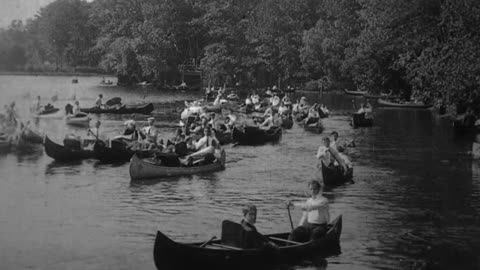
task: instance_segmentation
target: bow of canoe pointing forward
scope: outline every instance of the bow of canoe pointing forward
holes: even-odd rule
[[[340,166],[326,166],[322,160],[322,173],[324,184],[328,186],[337,186],[345,183],[352,180],[353,176],[353,168],[348,168],[348,172],[344,173],[344,169]]]
[[[71,161],[84,159],[93,158],[95,153],[91,150],[85,150],[79,147],[71,147],[63,145],[58,144],[52,141],[46,135],[44,145],[46,154],[52,158],[58,161]]]
[[[192,166],[184,167],[170,167],[153,164],[149,162],[145,161],[141,159],[136,155],[133,156],[130,162],[129,172],[132,180],[137,180],[157,178],[176,176],[198,174],[202,173],[219,171],[225,169],[225,163],[226,155],[224,150],[222,150],[221,156],[218,160],[211,164],[205,165]]]
[[[245,249],[228,245],[221,240],[193,243],[179,243],[172,240],[158,230],[154,246],[154,259],[156,267],[160,270],[169,269],[264,269],[269,266],[273,266],[281,264],[295,264],[307,259],[339,253],[339,240],[342,229],[342,216],[338,216],[329,226],[329,230],[324,238],[304,243],[298,243],[287,240],[289,233],[284,233],[265,235],[278,245],[279,249],[265,248]]]

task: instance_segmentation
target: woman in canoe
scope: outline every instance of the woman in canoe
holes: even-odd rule
[[[290,201],[287,202],[287,207],[293,206],[300,208],[303,212],[303,214],[298,227],[293,230],[289,236],[289,240],[303,243],[312,240],[316,240],[324,237],[327,231],[327,225],[330,221],[329,206],[328,199],[322,195],[322,186],[317,180],[313,180],[308,183],[308,186],[311,192],[311,196],[305,203],[294,203]]]

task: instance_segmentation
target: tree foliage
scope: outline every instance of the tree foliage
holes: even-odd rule
[[[120,76],[129,82],[147,79],[160,82],[179,83],[181,66],[187,62],[196,64],[202,71],[205,81],[212,84],[238,84],[246,86],[270,86],[280,82],[283,86],[300,81],[313,87],[332,88],[344,87],[365,89],[376,92],[391,89],[409,98],[412,92],[426,96],[441,98],[453,102],[472,102],[479,97],[480,71],[480,29],[480,2],[475,0],[410,0],[406,1],[386,0],[243,0],[172,0],[168,1],[148,0],[97,0],[90,3],[80,0],[58,0],[41,9],[36,17],[25,23],[15,21],[6,29],[0,30],[0,50],[1,68],[20,69],[35,68],[49,62],[62,66],[99,66]]]

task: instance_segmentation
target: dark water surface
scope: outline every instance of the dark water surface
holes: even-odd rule
[[[128,163],[108,165],[89,160],[71,164],[56,163],[44,153],[43,147],[0,154],[0,269],[155,269],[153,262],[153,242],[157,228],[177,241],[202,241],[219,234],[222,219],[241,220],[241,205],[252,202],[259,208],[257,226],[264,233],[289,231],[290,227],[284,203],[287,199],[305,199],[307,181],[315,177],[315,154],[323,136],[307,133],[295,126],[285,132],[280,144],[255,147],[226,147],[227,167],[225,171],[199,176],[172,178],[160,181],[130,182]],[[327,269],[410,269],[426,256],[427,247],[442,244],[474,253],[467,260],[470,267],[477,258],[480,245],[480,162],[473,160],[467,155],[472,142],[454,136],[448,122],[429,110],[377,109],[375,127],[352,129],[348,123],[352,99],[341,94],[330,94],[321,99],[333,110],[333,116],[324,121],[326,134],[336,129],[343,138],[355,138],[358,145],[347,152],[354,164],[354,183],[325,191],[331,203],[331,217],[343,214],[343,230],[341,238],[341,254],[327,259]],[[199,93],[164,93],[145,88],[131,89],[96,86],[101,77],[79,77],[79,84],[71,84],[70,77],[0,76],[0,106],[15,99],[22,119],[28,119],[28,106],[38,94],[45,101],[57,92],[59,100],[55,104],[61,108],[75,94],[83,106],[91,105],[100,92],[107,98],[120,95],[126,103],[149,101],[155,104],[155,114],[161,125],[163,134],[168,137],[173,133],[178,116],[176,109],[186,99],[194,99]],[[85,129],[67,127],[61,117],[34,121],[34,127],[59,142],[66,133],[87,134]],[[101,115],[102,131],[105,136],[118,134],[123,128],[122,123],[130,117],[143,124],[146,116],[114,116]],[[291,212],[296,223],[300,217],[301,212],[297,208]],[[459,260],[456,269],[467,268]]]

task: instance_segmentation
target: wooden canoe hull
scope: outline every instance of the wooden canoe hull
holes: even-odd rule
[[[104,163],[126,162],[130,160],[135,153],[141,156],[148,156],[150,153],[150,151],[146,150],[133,151],[125,147],[127,145],[120,142],[116,143],[112,140],[112,147],[108,147],[104,142],[96,141],[93,148],[95,158],[99,160]]]
[[[52,141],[46,136],[44,144],[46,154],[50,157],[58,161],[73,161],[77,160],[93,158],[95,154],[90,150],[77,150],[63,146]]]
[[[171,269],[264,269],[269,266],[299,263],[306,259],[318,257],[324,257],[339,253],[339,240],[342,229],[342,216],[338,216],[333,222],[325,238],[297,245],[283,246],[277,249],[220,249],[212,246],[200,247],[201,243],[186,244],[175,242],[162,233],[158,231],[154,246],[154,259],[156,267],[160,270]],[[268,237],[273,237],[287,239],[289,233],[265,235]],[[221,240],[210,242],[213,244],[221,244]]]
[[[340,185],[352,180],[353,176],[353,168],[349,168],[346,174],[344,174],[343,169],[339,166],[332,167],[328,167],[322,162],[322,173],[324,184],[328,186],[335,186]]]
[[[208,165],[202,166],[180,167],[169,167],[156,165],[145,161],[141,159],[136,155],[133,156],[130,162],[129,170],[130,176],[132,180],[156,179],[160,178],[176,176],[191,175],[219,171],[225,169],[225,162],[226,156],[225,151],[222,150],[221,158],[216,162]]]
[[[303,127],[305,131],[319,134],[323,132],[324,128],[323,124],[320,119],[319,121],[314,124],[304,125]]]
[[[421,103],[402,103],[404,104],[392,102],[382,99],[378,99],[377,101],[379,105],[385,107],[402,108],[421,109],[427,109],[432,107],[434,105],[428,105]]]
[[[258,145],[262,145],[266,143],[274,143],[279,141],[281,137],[282,133],[282,127],[275,127],[269,130],[264,130],[253,127],[246,127],[247,131],[243,132],[234,127],[232,135],[233,142],[237,143],[240,145],[251,145],[253,146]]]
[[[373,126],[374,119],[373,118],[373,117],[366,118],[365,115],[365,113],[354,113],[352,116],[352,123],[353,127],[368,127]]]
[[[362,96],[368,93],[366,92],[368,91],[350,91],[345,89],[344,91],[347,95]]]
[[[90,108],[81,108],[80,111],[86,113],[93,113],[98,114],[102,113],[123,114],[131,114],[135,113],[144,114],[150,114],[154,109],[154,107],[152,103],[147,103],[149,104],[141,105],[129,105],[123,106],[119,108],[98,108],[94,107]]]

